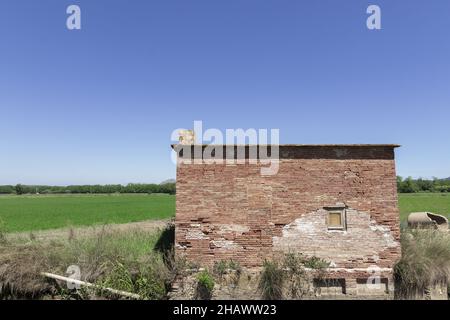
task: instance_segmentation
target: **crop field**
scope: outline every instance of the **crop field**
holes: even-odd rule
[[[0,220],[1,228],[7,232],[43,230],[76,226],[85,226],[107,224],[124,223],[154,219],[166,219],[174,216],[175,210],[175,196],[164,194],[113,194],[111,195],[46,195],[0,196]]]
[[[412,193],[410,194],[399,194],[399,201],[400,217],[401,221],[406,221],[408,214],[412,212],[418,212],[427,211],[446,216],[450,218],[450,193]]]
[[[155,219],[164,219],[173,217],[175,213],[175,196],[164,194],[149,195],[145,194],[114,194],[112,195],[46,195],[0,196],[0,220],[1,228],[7,232],[32,231],[79,226],[124,223]],[[442,193],[417,193],[415,194],[399,194],[400,219],[404,222],[410,212],[429,211],[450,217],[450,194]]]

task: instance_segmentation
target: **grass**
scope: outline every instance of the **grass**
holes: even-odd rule
[[[402,234],[401,242],[402,246],[402,255],[401,260],[395,265],[396,291],[396,296],[400,299],[410,299],[423,294],[425,290],[436,284],[446,284],[450,278],[450,233],[437,230],[426,229],[422,230],[405,230]]]
[[[30,231],[68,227],[98,225],[108,223],[123,223],[155,219],[161,219],[173,217],[175,212],[175,196],[162,194],[154,195],[140,195],[122,194],[118,195],[50,195],[0,196],[0,220],[3,224],[3,232]],[[429,211],[450,217],[450,194],[440,193],[422,193],[418,194],[399,194],[400,221],[404,222],[410,212]]]
[[[197,279],[196,298],[202,300],[210,300],[212,296],[212,292],[215,284],[213,276],[206,270],[201,271],[197,276]]]
[[[420,212],[427,211],[443,215],[450,218],[450,194],[444,193],[417,193],[413,194],[399,194],[399,199],[400,219],[402,222],[406,221],[408,214],[412,212]]]
[[[150,232],[140,230],[114,231],[100,227],[96,234],[87,238],[74,238],[48,242],[32,241],[25,244],[21,243],[8,243],[0,246],[0,298],[39,298],[51,296],[56,296],[60,298],[94,298],[100,296],[109,297],[107,292],[91,291],[70,291],[64,283],[57,284],[41,276],[40,272],[48,272],[66,276],[68,266],[77,266],[80,271],[80,279],[102,286],[139,294],[142,299],[162,299],[166,298],[169,286],[177,271],[173,258],[173,250],[167,245],[168,251],[162,253],[159,249],[162,236],[169,229]],[[172,264],[165,263],[170,257]]]
[[[175,196],[162,194],[152,195],[131,195],[116,194],[112,195],[52,195],[0,196],[0,220],[3,224],[4,232],[10,232],[43,230],[75,226],[82,226],[99,225],[107,223],[123,223],[141,221],[151,219],[163,219],[173,217],[175,212]]]
[[[283,298],[283,286],[285,279],[285,275],[283,270],[276,261],[270,261],[266,260],[264,263],[262,273],[261,273],[258,285],[258,289],[261,293],[264,300],[279,300]]]

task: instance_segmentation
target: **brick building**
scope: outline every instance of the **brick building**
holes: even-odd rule
[[[186,148],[200,148],[204,150],[207,146],[193,145],[189,146],[177,144],[172,147],[178,152],[176,209],[176,252],[203,265],[212,265],[215,261],[233,259],[248,268],[259,268],[264,260],[285,252],[296,251],[306,255],[320,257],[330,262],[326,277],[336,281],[337,290],[349,294],[364,294],[368,277],[375,275],[381,276],[382,292],[391,293],[393,289],[392,268],[401,255],[394,150],[398,145],[279,145],[279,169],[277,174],[265,176],[260,171],[262,164],[249,163],[250,153],[246,145],[246,163],[235,164],[200,161],[202,153],[186,152]],[[227,154],[225,146],[216,146],[224,150],[223,154]]]

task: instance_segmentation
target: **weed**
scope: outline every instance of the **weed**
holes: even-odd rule
[[[227,272],[228,266],[228,261],[226,260],[222,260],[215,262],[213,268],[213,273],[218,276],[221,277]]]
[[[304,261],[304,265],[307,269],[308,268],[318,271],[322,271],[327,268],[329,267],[330,263],[321,258],[314,256],[307,258]]]
[[[214,279],[210,273],[206,270],[202,270],[197,276],[197,283],[196,298],[199,299],[203,300],[207,300],[211,299],[212,295],[212,292],[215,284]]]
[[[294,298],[301,298],[309,292],[310,288],[310,284],[311,278],[305,270],[305,259],[302,254],[294,253],[287,253],[284,258],[284,261],[283,265],[286,270],[289,280],[288,284],[288,288],[290,295]]]
[[[396,297],[400,299],[411,298],[421,295],[431,287],[436,284],[445,284],[450,278],[450,233],[437,230],[429,230],[419,229],[417,230],[408,230],[403,232],[401,238],[402,252],[402,256],[399,262],[394,266],[394,274],[396,282]]]
[[[242,270],[241,266],[240,266],[239,262],[238,262],[231,259],[229,260],[221,260],[215,263],[213,267],[213,273],[217,276],[221,277],[230,271],[234,271],[235,273],[240,274]]]
[[[283,298],[283,284],[285,279],[285,275],[283,269],[279,267],[278,263],[274,261],[270,261],[266,260],[264,263],[263,268],[259,281],[258,288],[262,294],[263,299],[270,300],[279,300]]]
[[[153,249],[160,236],[160,231],[152,233],[136,230],[117,232],[110,232],[107,228],[103,228],[92,237],[83,237],[42,243],[38,241],[19,246],[18,244],[0,247],[0,296],[18,298],[38,298],[48,294],[60,294],[62,298],[79,299],[105,297],[112,298],[111,294],[86,289],[74,291],[65,289],[54,281],[46,279],[40,275],[41,271],[64,275],[69,265],[77,265],[81,271],[81,280],[120,290],[138,294],[144,299],[164,299],[176,274],[182,269],[181,263],[174,260],[173,256],[163,257],[162,253]]]
[[[3,220],[0,219],[0,245],[4,245],[7,244],[7,240],[6,236],[5,227]]]

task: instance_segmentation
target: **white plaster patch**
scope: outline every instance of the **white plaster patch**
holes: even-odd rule
[[[234,249],[242,247],[234,242],[235,241],[229,240],[225,240],[219,239],[221,240],[212,240],[210,243],[214,245],[215,247],[223,249]]]
[[[220,233],[225,233],[232,232],[236,233],[241,234],[250,230],[248,226],[235,224],[214,224],[214,228],[216,228],[219,230],[217,231],[220,235]]]
[[[186,238],[188,240],[196,240],[209,239],[209,237],[199,229],[190,229],[187,231]]]
[[[177,243],[175,244],[176,248],[180,249],[184,249],[183,250],[187,248],[187,246],[179,245],[181,244]]]
[[[376,223],[377,222],[371,219],[370,222],[370,229],[383,235],[384,238],[388,247],[391,248],[399,246],[399,243],[395,240],[390,231],[390,230],[391,229],[386,226],[380,225]]]
[[[305,221],[304,223],[297,223],[296,219],[294,222],[283,227],[282,231],[283,235],[283,237],[290,237],[294,236],[295,237],[298,232],[311,233],[315,231],[314,223]]]
[[[281,236],[276,236],[272,237],[274,250],[284,251],[285,252],[294,250],[309,255],[314,255],[325,259],[329,261],[333,261],[335,266],[356,259],[362,259],[368,261],[376,257],[375,261],[379,261],[379,252],[389,248],[398,247],[399,243],[395,239],[389,227],[378,224],[371,217],[367,212],[360,212],[348,207],[346,214],[347,229],[342,231],[338,230],[334,231],[328,230],[327,221],[327,211],[322,209],[310,213],[302,216],[296,219],[291,223],[283,227]]]

